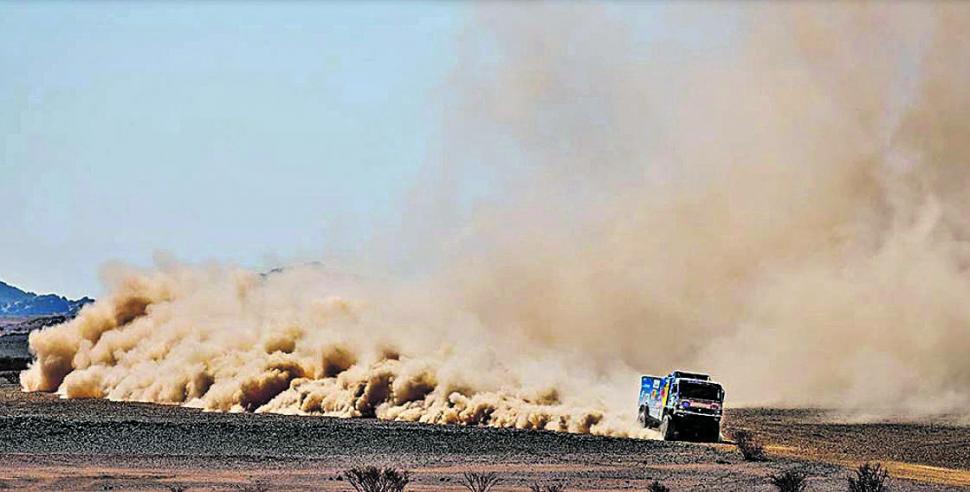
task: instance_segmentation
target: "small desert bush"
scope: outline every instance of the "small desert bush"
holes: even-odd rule
[[[359,468],[355,468],[345,471],[343,475],[357,492],[402,492],[410,481],[409,474],[406,470],[402,472],[390,467],[380,469],[373,466]]]
[[[463,474],[462,485],[471,492],[489,492],[499,481],[499,477],[497,473],[491,472],[483,473],[467,472]]]
[[[807,485],[805,482],[807,475],[803,472],[794,470],[790,470],[778,475],[771,475],[770,480],[771,482],[779,492],[803,492]]]
[[[854,476],[848,477],[848,490],[851,492],[884,492],[889,490],[887,483],[889,476],[887,471],[878,463],[875,464],[865,463],[857,469]]]
[[[745,461],[765,461],[766,457],[762,444],[758,438],[751,432],[746,430],[738,430],[733,433],[734,440]]]
[[[648,492],[670,492],[670,488],[664,485],[658,481],[654,481],[648,488]]]

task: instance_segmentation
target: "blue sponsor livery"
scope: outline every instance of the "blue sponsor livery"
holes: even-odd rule
[[[665,439],[670,440],[694,438],[703,441],[718,441],[723,408],[724,392],[720,384],[713,382],[707,374],[682,371],[674,371],[666,377],[642,376],[638,401],[638,419],[644,427],[658,427]]]

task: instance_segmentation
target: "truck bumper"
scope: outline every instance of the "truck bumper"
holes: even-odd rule
[[[721,415],[716,415],[704,414],[693,412],[679,412],[674,414],[676,425],[678,439],[683,440],[697,440],[703,442],[718,442],[720,434],[720,425]]]
[[[720,413],[716,414],[704,413],[694,411],[686,410],[681,409],[674,412],[674,415],[679,418],[688,419],[713,419],[719,422],[722,416]]]

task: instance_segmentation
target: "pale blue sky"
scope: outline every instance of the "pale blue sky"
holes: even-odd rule
[[[395,205],[424,160],[438,124],[434,97],[454,64],[454,38],[466,21],[468,6],[455,3],[272,3],[6,2],[0,5],[0,191],[4,211],[0,235],[0,279],[28,288],[74,295],[101,293],[97,273],[103,262],[116,259],[146,265],[159,249],[191,262],[214,258],[262,267],[276,258],[312,258],[326,249],[352,248],[354,242],[365,240],[375,221],[394,220]]]
[[[259,268],[351,252],[388,224],[400,223],[403,203],[440,140],[442,94],[459,61],[459,45],[474,17],[474,5],[455,2],[0,2],[0,232],[0,279],[31,290],[77,296],[103,294],[97,272],[109,260],[149,266],[156,251],[190,262],[218,260]],[[723,11],[701,23],[674,27],[655,20],[657,4],[615,3],[617,17],[635,23],[643,43],[688,48],[674,56],[695,56],[687,44],[708,48],[722,46],[732,24]]]

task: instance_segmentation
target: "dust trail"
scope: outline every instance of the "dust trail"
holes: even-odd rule
[[[412,201],[403,230],[387,231],[388,262],[423,259],[421,273],[378,282],[305,267],[264,276],[232,268],[161,265],[157,270],[116,272],[111,296],[85,309],[75,321],[30,336],[39,361],[22,376],[24,389],[85,397],[177,403],[217,410],[308,413],[632,435],[637,374],[680,368],[709,370],[727,386],[730,403],[832,406],[869,413],[966,412],[970,396],[970,110],[970,4],[748,4],[649,8],[645,13],[692,28],[700,36],[724,17],[738,24],[715,48],[700,41],[639,40],[640,25],[624,6],[489,4],[460,43],[461,62],[444,99],[445,136]]]
[[[462,313],[447,311],[430,298],[419,299],[392,287],[372,285],[309,265],[266,275],[217,266],[204,268],[167,264],[152,272],[116,270],[112,295],[83,311],[75,320],[54,329],[32,333],[30,343],[39,361],[21,376],[25,390],[54,391],[67,398],[99,398],[179,404],[211,410],[315,414],[348,417],[365,416],[432,423],[455,423],[621,435],[648,435],[630,423],[610,418],[601,404],[579,391],[562,392],[596,382],[583,368],[566,367],[551,354],[549,360],[507,356],[522,340],[495,340],[487,329]],[[364,292],[382,307],[378,310],[359,298]]]

